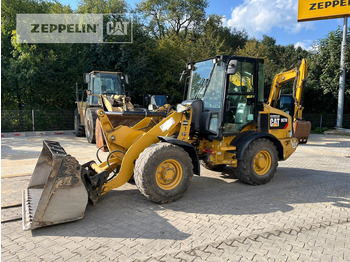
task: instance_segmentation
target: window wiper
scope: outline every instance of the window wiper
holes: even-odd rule
[[[201,86],[197,92],[194,98],[195,99],[196,99],[200,98],[200,94],[202,93],[203,90],[203,95],[202,95],[203,97],[208,87],[209,83],[209,79],[207,79],[203,78],[200,83]]]

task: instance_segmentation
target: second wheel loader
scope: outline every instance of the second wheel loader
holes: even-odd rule
[[[227,165],[233,167],[239,180],[252,185],[260,185],[269,182],[276,173],[278,162],[288,159],[297,148],[300,139],[295,135],[300,131],[293,129],[294,118],[301,118],[301,96],[306,76],[306,60],[303,60],[299,68],[293,69],[296,73],[295,92],[291,99],[295,100],[294,115],[279,109],[271,101],[278,101],[280,96],[275,84],[271,88],[271,100],[264,104],[263,60],[254,58],[222,55],[207,60],[188,63],[185,71],[188,81],[187,99],[177,106],[176,111],[167,105],[156,111],[145,111],[143,119],[132,127],[122,126],[114,127],[109,118],[119,112],[97,111],[109,152],[108,156],[102,164],[94,161],[81,165],[56,142],[44,140],[44,147],[28,187],[23,193],[23,228],[27,230],[82,218],[88,201],[94,204],[106,193],[125,184],[133,175],[137,187],[145,197],[157,203],[167,203],[179,199],[188,187],[193,174],[200,175],[200,160],[209,168],[217,168]],[[127,114],[137,114],[137,112],[123,112]]]
[[[98,136],[96,142],[96,134],[98,134],[100,127],[96,113],[98,109],[102,109],[106,111],[120,112],[127,111],[133,111],[135,110],[130,98],[125,95],[125,85],[128,84],[128,77],[120,72],[98,71],[93,71],[84,75],[84,82],[88,84],[87,96],[85,97],[84,89],[80,97],[78,87],[76,89],[76,101],[77,107],[75,111],[74,121],[75,135],[78,136],[86,136],[88,143],[96,143],[100,146],[103,142],[102,136]],[[124,117],[119,115],[115,115],[110,119],[114,126],[123,125],[133,126],[136,123],[142,119],[142,117]]]

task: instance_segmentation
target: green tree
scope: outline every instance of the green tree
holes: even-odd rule
[[[17,0],[12,1],[4,0],[2,4],[2,68],[1,72],[2,76],[2,104],[3,108],[17,108],[21,109],[25,106],[27,109],[36,108],[41,108],[45,106],[59,108],[60,100],[64,100],[65,96],[55,90],[51,92],[46,89],[46,84],[51,81],[50,72],[60,65],[62,66],[62,61],[57,53],[54,50],[60,45],[40,45],[20,44],[16,43],[16,13],[67,13],[72,11],[69,6],[64,6],[55,1],[51,2],[41,2],[30,0],[25,0],[21,1]],[[56,92],[58,98],[54,105],[46,100],[48,99],[42,99],[41,92],[47,90],[50,96],[54,98]],[[63,57],[68,54],[68,59],[70,59],[69,52],[71,45],[61,45],[59,54]],[[53,85],[50,83],[49,87],[58,87],[62,86],[62,82],[58,81]],[[55,72],[51,77],[60,77],[59,72]],[[66,64],[61,68],[66,68]]]
[[[340,66],[340,49],[342,38],[342,31],[339,27],[338,29],[329,33],[324,39],[320,39],[317,43],[309,57],[309,70],[306,94],[307,98],[305,101],[305,107],[307,112],[328,113],[337,113],[337,105],[339,86],[339,78],[341,73]],[[345,87],[346,87],[345,95],[344,112],[350,113],[350,50],[348,47],[345,55],[346,79]],[[350,40],[350,28],[347,33],[347,39]]]
[[[184,30],[185,38],[190,31],[195,31],[205,20],[205,9],[208,5],[208,0],[146,0],[137,5],[137,10],[142,13],[145,19],[145,23],[147,24],[147,29],[155,38],[164,38],[165,36],[174,34],[178,36]]]
[[[125,1],[123,0],[83,0],[79,3],[78,8],[78,13],[90,13],[99,14],[118,13],[125,13],[127,10],[127,5]]]

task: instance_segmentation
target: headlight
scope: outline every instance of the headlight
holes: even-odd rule
[[[180,113],[187,111],[189,108],[190,107],[182,104],[178,104],[177,107],[177,112]]]

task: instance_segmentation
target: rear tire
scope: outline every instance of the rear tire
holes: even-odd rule
[[[85,123],[84,121],[85,129],[85,134],[88,142],[91,143],[95,143],[95,131],[96,121],[97,117],[96,108],[87,108],[85,114]]]
[[[81,125],[80,116],[78,110],[79,109],[75,109],[74,114],[74,132],[77,137],[81,137],[85,135],[84,125]]]
[[[193,175],[193,168],[192,161],[187,152],[180,147],[169,143],[161,143],[154,144],[144,150],[136,161],[134,172],[134,177],[136,185],[143,195],[144,195],[150,200],[157,203],[167,203],[172,202],[180,198],[187,189]]]
[[[200,162],[201,166],[202,166],[209,170],[218,172],[222,172],[226,166],[225,164],[216,165],[212,165],[205,163],[205,161],[204,160],[200,160]]]
[[[276,172],[278,164],[278,154],[275,145],[270,140],[263,138],[258,139],[250,143],[244,154],[243,159],[238,161],[237,167],[235,173],[237,178],[242,182],[252,185],[259,185],[268,183],[273,177]]]

